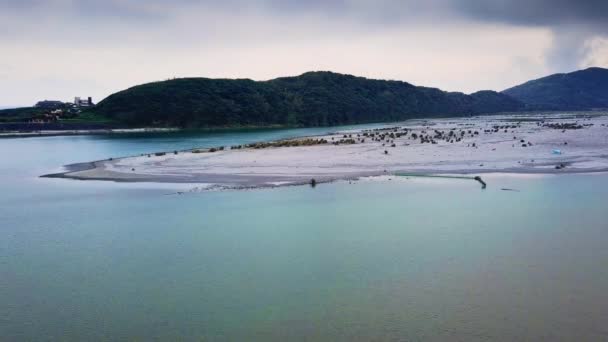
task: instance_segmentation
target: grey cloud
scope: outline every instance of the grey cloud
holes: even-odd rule
[[[512,25],[546,27],[552,30],[553,38],[553,43],[551,47],[546,53],[546,61],[551,71],[571,71],[579,68],[589,52],[586,46],[587,41],[596,36],[608,35],[608,1],[602,0],[581,0],[577,1],[561,0],[534,0],[520,1],[492,0],[490,1],[462,1],[458,8],[463,14],[475,19],[490,22],[499,22]]]
[[[428,0],[424,1],[406,0],[377,0],[373,1],[355,0],[225,0],[221,1],[203,0],[150,0],[146,1],[126,0],[0,0],[0,10],[26,11],[38,8],[50,9],[54,7],[60,11],[69,10],[88,17],[124,16],[129,17],[145,17],[166,15],[174,9],[182,7],[196,7],[217,8],[235,11],[260,10],[294,16],[303,13],[320,13],[329,14],[336,17],[349,16],[362,19],[373,18],[375,23],[380,24],[383,20],[388,23],[398,19],[405,19],[423,16],[432,19],[441,16],[458,16],[478,21],[497,22],[515,25],[540,26],[573,25],[608,27],[608,0],[483,0]]]
[[[493,22],[517,26],[532,26],[549,28],[554,36],[551,48],[546,53],[546,61],[550,70],[555,71],[571,71],[579,68],[589,52],[586,46],[588,40],[597,36],[608,35],[608,1],[602,0],[523,0],[519,1],[499,0],[478,1],[470,0],[460,0],[452,2],[453,8],[464,16],[478,21]]]
[[[551,48],[546,53],[546,61],[550,69],[554,71],[573,71],[579,68],[581,63],[585,58],[589,51],[586,47],[587,33],[576,30],[569,30],[561,28],[553,28],[553,40]]]
[[[424,1],[406,0],[377,0],[373,1],[355,0],[311,0],[307,1],[291,0],[225,0],[221,1],[203,0],[151,0],[145,1],[127,0],[0,0],[0,9],[26,10],[38,7],[52,7],[74,9],[92,17],[99,16],[132,15],[136,14],[147,15],[151,8],[169,11],[173,8],[188,6],[200,6],[212,8],[241,9],[263,9],[282,12],[284,14],[296,15],[301,12],[315,12],[330,13],[337,16],[344,15],[373,16],[391,18],[397,17],[428,16],[450,12],[454,15],[458,15],[482,21],[494,21],[520,25],[551,25],[583,23],[605,26],[608,19],[608,1],[602,0],[483,0],[428,0]]]
[[[231,13],[247,14],[251,12],[264,13],[269,21],[312,14],[320,15],[330,21],[346,20],[352,32],[363,29],[370,30],[387,26],[404,26],[422,23],[429,25],[446,25],[448,31],[450,22],[467,21],[515,26],[544,27],[551,30],[554,36],[553,45],[546,55],[548,63],[553,70],[572,69],[585,57],[585,42],[593,36],[608,36],[608,0],[428,0],[424,1],[406,0],[311,0],[307,1],[293,0],[146,0],[0,0],[0,12],[8,12],[18,18],[17,22],[0,23],[0,33],[14,35],[23,34],[10,25],[37,25],[36,21],[27,17],[37,17],[31,12],[54,18],[56,27],[64,25],[88,30],[91,35],[118,37],[120,32],[111,26],[118,22],[126,31],[143,32],[148,28],[171,24],[175,12],[181,10],[203,11],[209,9]],[[66,29],[60,33],[74,34],[74,30]]]
[[[142,19],[159,19],[163,17],[166,12],[160,11],[154,11],[149,4],[156,2],[163,5],[161,7],[167,9],[171,7],[169,2],[159,1],[154,0],[145,2],[139,2],[130,0],[36,0],[0,0],[0,12],[8,13],[15,16],[19,16],[28,21],[28,16],[35,15],[41,15],[46,17],[53,16],[61,19],[70,18],[85,18],[89,20],[115,18]],[[32,23],[37,23],[32,17]]]

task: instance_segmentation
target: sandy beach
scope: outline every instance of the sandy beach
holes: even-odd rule
[[[229,188],[267,187],[310,183],[313,178],[318,183],[322,182],[401,173],[430,174],[478,174],[491,172],[512,173],[563,173],[608,171],[608,115],[599,114],[534,114],[511,116],[490,116],[467,118],[412,120],[381,129],[348,131],[319,136],[243,146],[227,146],[185,151],[161,151],[153,154],[111,159],[68,166],[65,172],[46,176],[88,180],[104,180],[134,182],[203,183]]]

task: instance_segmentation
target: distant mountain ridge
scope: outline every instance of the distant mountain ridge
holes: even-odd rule
[[[567,73],[555,74],[538,79],[529,81],[523,84],[504,90],[502,93],[510,96],[524,103],[527,110],[590,110],[598,108],[608,108],[608,69],[593,67],[588,69]]]
[[[161,125],[186,127],[253,126],[283,125],[288,126],[324,126],[400,120],[417,117],[457,116],[520,110],[524,105],[510,96],[492,91],[481,91],[469,95],[455,92],[445,92],[435,88],[418,87],[406,82],[377,80],[323,71],[305,73],[299,76],[279,78],[267,81],[256,81],[245,79],[184,78],[144,84],[127,89],[109,96],[93,108],[94,112],[131,125]]]
[[[100,123],[124,126],[220,127],[283,126],[325,126],[377,122],[386,122],[417,118],[476,115],[509,112],[543,110],[581,110],[608,109],[608,69],[598,68],[590,68],[576,72],[552,75],[527,82],[500,92],[487,90],[473,93],[469,95],[457,92],[446,92],[436,88],[420,87],[403,81],[377,80],[325,71],[317,72],[308,72],[298,76],[277,78],[269,81],[255,81],[248,79],[181,78],[138,85],[111,95],[94,107],[83,112],[79,117],[72,119],[73,123]],[[0,123],[27,122],[43,114],[41,108],[27,107],[0,110]]]

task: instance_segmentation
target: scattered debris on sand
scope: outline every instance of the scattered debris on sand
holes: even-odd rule
[[[488,116],[464,118],[412,120],[388,127],[330,133],[326,135],[240,145],[197,148],[186,151],[163,151],[131,157],[117,158],[89,163],[86,169],[70,169],[66,172],[46,176],[67,178],[137,182],[210,183],[229,188],[242,188],[304,184],[316,185],[328,181],[406,172],[422,174],[477,174],[485,172],[530,173],[595,172],[608,171],[608,116],[599,113],[581,115],[533,114],[506,116]],[[480,182],[485,189],[485,183],[479,178]]]

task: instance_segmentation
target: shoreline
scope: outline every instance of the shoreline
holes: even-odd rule
[[[492,173],[529,174],[559,174],[608,172],[608,116],[602,115],[574,119],[566,115],[557,118],[534,115],[527,118],[494,117],[434,119],[415,121],[392,127],[343,131],[314,136],[225,147],[205,148],[171,152],[160,152],[67,165],[65,171],[41,176],[47,178],[128,182],[212,184],[223,188],[257,188],[307,184],[349,180],[400,173],[423,176],[434,175],[476,175]]]
[[[423,122],[437,120],[466,120],[484,118],[503,118],[502,121],[512,121],[519,118],[540,117],[563,117],[576,118],[590,116],[598,116],[605,115],[606,111],[581,110],[565,111],[546,111],[518,112],[507,112],[469,116],[451,117],[435,116],[431,118],[427,117],[412,117],[404,121],[382,122],[374,122],[346,123],[342,125],[334,126],[317,126],[313,127],[284,125],[280,124],[264,125],[220,126],[193,128],[167,127],[106,128],[84,129],[57,129],[13,130],[0,130],[0,138],[41,137],[91,135],[140,133],[183,132],[193,131],[200,132],[246,131],[253,130],[271,130],[288,129],[311,128],[327,128],[328,132],[332,132],[333,128],[344,126],[377,125],[390,126],[405,122]]]
[[[186,179],[181,181],[164,177],[159,177],[131,179],[126,179],[119,177],[101,177],[97,178],[89,177],[82,177],[70,175],[71,172],[83,171],[95,169],[95,162],[86,162],[64,166],[72,171],[43,175],[39,178],[52,178],[79,181],[101,181],[128,184],[158,184],[191,185],[192,187],[187,189],[169,193],[166,195],[182,195],[188,193],[195,193],[219,191],[231,191],[264,190],[291,187],[310,186],[315,187],[322,184],[345,182],[356,184],[356,182],[377,180],[388,181],[402,179],[406,180],[410,178],[453,179],[470,181],[481,184],[480,189],[496,188],[490,177],[489,183],[485,176],[500,175],[520,175],[524,176],[528,175],[547,176],[608,174],[608,168],[593,170],[565,170],[561,172],[549,170],[518,169],[494,171],[490,170],[478,171],[471,170],[451,171],[445,174],[439,170],[434,170],[427,172],[420,172],[404,173],[398,172],[392,173],[351,175],[347,177],[340,177],[321,179],[316,179],[313,186],[310,180],[290,181],[280,181],[275,178],[259,179],[244,176],[241,183],[236,182],[226,183],[226,175],[218,175],[219,179],[212,176],[199,180]],[[520,191],[507,188],[497,188],[504,191]]]
[[[100,167],[96,164],[105,160],[98,161],[87,162],[65,165],[66,171],[41,175],[40,178],[58,178],[87,181],[86,180],[121,182],[131,183],[140,182],[192,184],[210,183],[214,180],[223,179],[246,180],[242,183],[255,183],[254,178],[259,182],[281,183],[290,179],[302,178],[300,184],[310,184],[303,177],[271,176],[208,174],[198,177],[183,178],[157,175],[140,175],[136,177],[123,177],[121,173],[109,171],[106,176],[80,176],[73,173],[94,170]],[[323,183],[344,180],[354,180],[367,177],[393,176],[400,177],[429,177],[470,176],[488,174],[554,175],[571,174],[585,174],[608,173],[608,167],[592,169],[564,169],[560,170],[550,169],[521,168],[489,169],[484,170],[466,169],[427,169],[397,170],[390,172],[376,172],[344,174],[335,176],[315,178],[317,183]],[[291,185],[296,183],[288,183],[280,185]]]
[[[28,131],[18,131],[0,132],[0,138],[17,138],[40,137],[69,136],[103,135],[120,134],[145,133],[177,132],[182,130],[179,128],[116,128],[114,129],[108,129],[70,130],[50,130]]]

